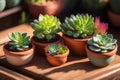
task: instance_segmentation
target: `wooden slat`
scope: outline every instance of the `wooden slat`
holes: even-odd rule
[[[10,70],[1,66],[0,67],[0,80],[33,80],[33,79],[23,75]]]
[[[6,11],[0,12],[0,18],[2,18],[10,15],[18,12],[22,10],[22,6],[19,6],[12,8],[4,10]]]

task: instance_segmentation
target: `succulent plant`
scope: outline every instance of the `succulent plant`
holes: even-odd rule
[[[92,51],[97,52],[101,54],[102,53],[108,52],[112,50],[117,46],[115,45],[117,41],[117,40],[112,38],[114,37],[110,34],[104,34],[98,33],[100,34],[94,34],[92,39],[87,42],[88,46],[88,48]]]
[[[46,48],[47,52],[51,55],[54,56],[55,55],[59,55],[63,54],[67,51],[66,47],[62,44],[56,44],[55,43],[48,45]]]
[[[91,8],[95,8],[96,9],[104,7],[108,2],[110,0],[82,0],[82,2],[90,6],[88,7]]]
[[[90,16],[92,15],[84,14],[76,14],[78,15],[73,16],[75,15],[71,15],[70,18],[66,17],[65,20],[65,21],[61,26],[62,32],[66,35],[70,37],[77,38],[87,38],[85,37],[90,36],[94,34],[95,32],[95,31],[94,17]]]
[[[61,30],[59,26],[60,26],[60,22],[58,18],[54,16],[50,16],[46,15],[42,16],[44,15],[40,15],[38,19],[39,20],[35,19],[32,23],[31,21],[31,25],[34,30],[33,34],[35,34],[33,35],[39,39],[47,39],[48,41],[54,38],[56,33],[57,33]]]
[[[110,6],[113,12],[120,14],[120,0],[109,0]]]
[[[8,36],[11,41],[8,43],[11,50],[16,50],[21,51],[25,49],[29,48],[30,40],[30,36],[27,36],[27,33],[26,33],[14,32],[16,33],[12,33],[8,35]]]
[[[100,17],[96,17],[95,19],[95,23],[96,31],[95,32],[96,34],[99,33],[105,34],[107,32],[108,28],[108,24],[106,23],[100,22]]]

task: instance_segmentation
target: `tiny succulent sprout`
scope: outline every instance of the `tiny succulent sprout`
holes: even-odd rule
[[[45,39],[49,41],[50,40],[54,38],[56,33],[60,32],[60,30],[61,30],[59,26],[60,26],[61,23],[60,22],[58,18],[53,16],[45,15],[40,15],[38,19],[36,19],[32,22],[31,23],[32,28],[34,29],[34,33],[33,31],[34,36],[38,38],[39,39]]]
[[[117,43],[117,40],[112,38],[114,37],[110,34],[104,34],[98,33],[100,34],[94,34],[92,39],[87,42],[88,46],[88,48],[92,51],[100,53],[105,53],[110,51],[114,49],[116,46],[115,44]]]
[[[66,53],[67,49],[65,46],[65,45],[59,43],[59,44],[54,43],[49,45],[48,45],[45,50],[47,50],[48,53],[53,56],[56,55],[61,55],[65,53]]]
[[[8,35],[8,36],[11,41],[8,43],[11,50],[16,50],[21,51],[25,49],[28,49],[29,48],[30,40],[30,36],[27,36],[27,33],[14,32],[16,33],[12,33]]]
[[[90,16],[92,15],[84,14],[78,14],[76,15],[71,15],[69,19],[67,16],[64,22],[61,26],[61,27],[63,34],[64,34],[70,37],[77,38],[85,38],[89,36],[92,36],[95,32],[95,31],[94,17]]]
[[[106,23],[100,22],[100,17],[96,17],[95,20],[96,33],[95,31],[96,34],[99,33],[105,34],[107,32],[108,28],[108,24]]]

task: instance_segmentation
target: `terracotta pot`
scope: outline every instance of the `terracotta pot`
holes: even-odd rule
[[[116,27],[120,27],[120,14],[117,14],[110,10],[108,10],[108,16],[112,24],[116,26]]]
[[[56,15],[62,11],[64,6],[64,0],[57,0],[59,1],[54,1],[43,4],[39,5],[30,3],[28,3],[28,8],[29,12],[33,15],[34,18],[38,18],[40,14],[45,14],[52,15]]]
[[[63,40],[64,42],[70,50],[70,53],[74,54],[72,55],[82,56],[86,56],[85,46],[88,40],[92,38],[80,39],[76,39],[70,38],[64,35],[63,36]]]
[[[66,47],[67,48],[67,52],[61,55],[53,55],[55,56],[51,55],[45,51],[46,56],[47,60],[50,64],[54,66],[58,66],[63,64],[67,61],[67,57],[69,53],[69,49]]]
[[[5,46],[4,44],[3,50],[5,54],[5,56],[8,62],[13,65],[17,66],[21,66],[26,64],[30,62],[33,57],[34,51],[34,45],[32,45],[32,48],[26,51],[19,52],[15,52],[7,50],[6,47],[7,46],[9,45],[7,43]]]
[[[115,49],[109,52],[101,54],[93,52],[94,51],[89,50],[87,46],[85,47],[87,54],[88,57],[92,64],[99,67],[103,67],[108,65],[114,60],[118,47],[117,43]]]
[[[31,41],[35,46],[35,52],[36,50],[39,54],[40,53],[41,56],[44,56],[45,55],[44,48],[50,44],[53,43],[60,43],[61,41],[61,36],[57,34],[58,38],[57,40],[50,42],[45,41],[47,42],[42,42],[38,41],[40,42],[36,41],[35,37],[36,39],[36,37],[33,36],[31,39]]]

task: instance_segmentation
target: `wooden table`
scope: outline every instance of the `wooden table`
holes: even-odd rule
[[[10,32],[17,31],[26,32],[30,35],[32,36],[32,33],[33,31],[29,25],[25,24],[14,27],[15,28],[10,29],[0,32],[0,41],[2,40],[0,48],[0,65],[4,66],[5,67],[15,71],[22,74],[38,80],[97,80],[102,79],[104,80],[105,77],[110,75],[111,72],[113,72],[113,73],[118,69],[120,68],[120,62],[119,49],[117,55],[113,63],[108,66],[101,68],[95,66],[91,64],[87,57],[78,57],[70,55],[69,54],[67,63],[64,64],[60,66],[54,67],[50,65],[47,61],[45,56],[40,56],[39,54],[41,53],[36,53],[35,51],[35,54],[33,58],[30,63],[24,66],[20,66],[20,67],[13,66],[8,63],[7,62],[4,56],[4,54],[2,50],[3,42],[9,41],[8,37],[7,39],[7,34]],[[119,44],[119,36],[118,31],[113,32],[113,33],[118,40],[118,46]],[[1,36],[2,35],[4,36]],[[104,74],[106,75],[103,75]]]

